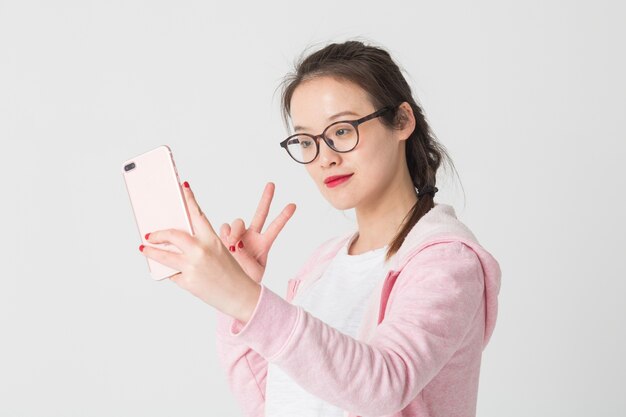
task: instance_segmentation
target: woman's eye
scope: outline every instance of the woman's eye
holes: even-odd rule
[[[351,127],[344,126],[343,127],[339,127],[334,131],[333,136],[336,137],[348,136],[352,134],[353,134],[353,129],[349,128]]]
[[[311,145],[311,141],[301,141],[301,146],[304,148],[306,148],[310,146]]]

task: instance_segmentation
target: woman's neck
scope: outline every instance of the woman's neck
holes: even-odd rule
[[[367,206],[363,205],[355,209],[359,232],[348,249],[349,255],[355,255],[388,245],[399,231],[409,212],[417,201],[417,194],[409,177],[409,184],[404,184],[395,188],[391,186],[371,204]]]

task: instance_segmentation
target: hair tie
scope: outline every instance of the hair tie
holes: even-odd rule
[[[434,186],[430,185],[425,185],[424,187],[420,188],[420,189],[417,196],[419,198],[426,194],[431,194],[434,199],[435,194],[438,190],[438,188]]]

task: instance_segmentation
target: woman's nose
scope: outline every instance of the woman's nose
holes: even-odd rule
[[[319,156],[320,164],[326,166],[333,162],[337,163],[341,157],[339,153],[330,148],[321,137],[319,140]]]

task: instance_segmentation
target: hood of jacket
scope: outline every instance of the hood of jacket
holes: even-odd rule
[[[437,204],[420,219],[408,234],[396,255],[391,268],[395,270],[402,269],[407,262],[418,252],[431,244],[444,241],[460,241],[472,248],[478,257],[482,266],[485,286],[486,318],[485,332],[483,346],[486,346],[495,328],[498,306],[498,296],[501,284],[501,270],[498,262],[479,242],[475,236],[467,226],[457,218],[454,208],[450,204]]]

